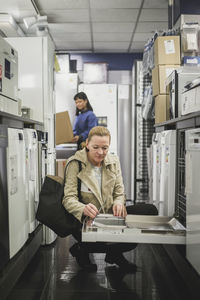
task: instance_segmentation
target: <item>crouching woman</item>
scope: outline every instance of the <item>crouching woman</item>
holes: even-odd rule
[[[64,193],[63,204],[67,211],[74,215],[75,218],[79,220],[81,224],[86,217],[93,219],[100,213],[110,213],[115,216],[124,217],[127,215],[126,202],[120,164],[118,156],[108,153],[111,139],[110,133],[107,128],[100,126],[96,126],[90,130],[86,144],[86,148],[76,152],[69,160],[66,170],[66,179]],[[129,272],[136,270],[136,266],[130,262],[123,256],[123,252],[129,251],[135,248],[137,244],[131,243],[105,243],[107,242],[87,243],[81,241],[81,231],[79,226],[72,234],[77,241],[70,249],[70,253],[75,257],[77,262],[81,268],[90,271],[96,271],[98,266],[90,261],[90,253],[106,253],[105,260],[108,263],[117,265],[122,269]],[[134,214],[157,215],[157,209],[151,204],[128,206],[128,212]],[[80,182],[80,198],[78,195],[78,178]],[[79,168],[79,161],[81,164],[81,172]]]

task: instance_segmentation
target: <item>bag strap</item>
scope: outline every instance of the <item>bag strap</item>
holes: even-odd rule
[[[81,181],[78,177],[78,195],[79,201],[81,201],[82,203],[81,192]],[[79,173],[82,169],[81,161],[78,161],[79,167]]]
[[[82,202],[81,193],[81,181],[78,177],[77,179],[77,183],[78,197],[80,202]],[[64,174],[64,184],[65,186],[66,176],[66,169],[68,165],[68,163],[65,167]],[[82,166],[81,161],[78,160],[79,168],[79,173],[82,169]]]

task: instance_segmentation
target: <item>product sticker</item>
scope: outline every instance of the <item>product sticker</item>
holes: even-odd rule
[[[169,161],[169,152],[166,153],[166,157],[165,160],[167,164]]]
[[[166,40],[164,41],[165,53],[168,54],[174,54],[175,53],[175,49],[174,40]]]
[[[192,59],[188,58],[187,57],[186,63],[189,64],[198,64],[198,59],[196,58],[190,58]]]
[[[17,178],[18,170],[17,159],[17,155],[14,155],[10,157],[10,195],[12,195],[16,193],[17,193],[18,187],[18,176]]]

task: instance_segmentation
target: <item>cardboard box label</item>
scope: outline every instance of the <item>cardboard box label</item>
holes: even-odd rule
[[[165,53],[168,54],[174,54],[175,53],[175,49],[174,40],[165,40],[164,43],[165,49]]]

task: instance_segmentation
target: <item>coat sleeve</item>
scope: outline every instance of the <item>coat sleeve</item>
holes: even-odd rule
[[[83,140],[85,141],[87,139],[89,132],[93,127],[97,126],[97,120],[96,115],[92,112],[88,115],[87,120],[87,126],[86,130],[84,130],[81,134]]]
[[[66,177],[64,189],[64,196],[62,202],[65,208],[68,212],[72,214],[81,222],[82,220],[83,212],[85,205],[86,204],[81,203],[78,198],[78,181],[77,176],[79,172],[79,169],[78,162],[74,160],[74,161],[69,162],[69,163],[66,169]]]
[[[77,129],[78,121],[78,117],[76,116],[73,128],[73,132],[74,136],[77,135]]]
[[[115,169],[116,175],[116,180],[113,193],[113,205],[117,204],[121,204],[125,205],[126,198],[125,197],[124,187],[122,175],[121,170],[120,162],[117,156],[116,159]]]

